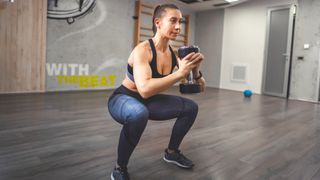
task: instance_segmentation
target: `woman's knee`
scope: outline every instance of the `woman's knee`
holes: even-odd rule
[[[147,108],[144,105],[140,104],[130,104],[126,109],[126,121],[130,123],[135,123],[146,124],[149,118],[149,112]]]
[[[188,99],[183,99],[184,103],[183,108],[184,108],[183,111],[188,114],[193,114],[197,115],[198,111],[199,108],[197,103],[192,100]]]

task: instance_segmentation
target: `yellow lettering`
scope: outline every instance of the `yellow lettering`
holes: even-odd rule
[[[109,75],[110,85],[110,86],[114,86],[115,84],[116,76],[114,75]]]
[[[59,85],[66,84],[78,84],[80,88],[81,87],[97,87],[114,86],[115,84],[116,78],[118,78],[114,75],[104,76],[95,75],[91,76],[66,76],[60,75],[56,77]]]
[[[58,84],[61,85],[62,85],[63,80],[63,76],[59,75],[60,76],[56,76],[57,80],[58,80]]]
[[[98,85],[98,80],[99,76],[97,75],[93,75],[95,76],[89,76],[90,78],[90,86],[93,87],[97,87]]]
[[[65,76],[65,80],[66,84],[72,84],[72,76]]]
[[[105,86],[109,86],[107,79],[107,76],[102,76],[100,82],[100,87]]]
[[[73,83],[75,84],[79,84],[79,77],[77,76],[73,76]]]
[[[88,76],[79,76],[79,82],[80,80],[79,85],[81,87],[88,87],[89,85],[89,80]]]

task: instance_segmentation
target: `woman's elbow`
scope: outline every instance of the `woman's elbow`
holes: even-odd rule
[[[152,96],[152,94],[150,93],[151,92],[146,89],[141,88],[143,89],[138,90],[140,95],[143,99],[146,99]]]
[[[137,89],[139,93],[142,98],[146,99],[152,96],[153,95],[155,94],[153,92],[149,85],[145,82],[143,83],[137,83],[136,86],[137,84]]]
[[[152,96],[152,92],[151,92],[150,88],[149,88],[145,86],[137,86],[137,89],[139,93],[142,98],[146,99]]]

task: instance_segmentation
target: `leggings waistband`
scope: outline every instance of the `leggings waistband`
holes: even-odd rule
[[[145,103],[147,99],[142,98],[142,96],[137,92],[133,91],[129,89],[123,85],[121,84],[113,93],[113,95],[122,94],[124,94],[135,98],[140,101],[140,102]]]

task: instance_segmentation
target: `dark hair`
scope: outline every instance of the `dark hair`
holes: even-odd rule
[[[152,19],[152,29],[154,34],[156,34],[157,30],[157,28],[156,28],[154,20],[157,18],[160,18],[162,15],[166,10],[167,9],[175,9],[180,10],[176,5],[172,4],[161,4],[163,5],[158,5],[155,7]]]

